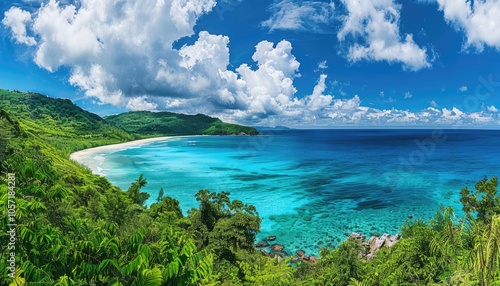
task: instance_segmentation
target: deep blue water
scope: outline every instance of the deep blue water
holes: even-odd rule
[[[143,172],[149,184],[143,189],[151,194],[148,204],[154,202],[161,187],[165,190],[165,194],[178,199],[184,212],[193,207],[198,207],[193,195],[200,189],[208,189],[212,191],[230,191],[231,197],[256,206],[263,220],[260,238],[276,234],[278,243],[283,243],[288,250],[304,249],[309,253],[317,253],[321,247],[337,245],[353,231],[370,235],[376,233],[399,233],[401,225],[405,223],[410,215],[415,219],[429,220],[441,205],[453,207],[461,215],[459,196],[460,189],[466,186],[473,188],[475,182],[487,176],[500,175],[500,131],[473,130],[290,130],[286,131],[274,131],[266,135],[250,137],[228,136],[200,136],[171,139],[131,149],[95,154],[87,162],[99,164],[103,174],[113,183],[125,189]]]

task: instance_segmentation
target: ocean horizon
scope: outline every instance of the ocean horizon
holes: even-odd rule
[[[86,154],[77,160],[124,190],[142,173],[149,183],[142,189],[151,195],[146,204],[155,203],[160,188],[164,188],[165,196],[177,198],[185,215],[190,208],[199,207],[193,195],[204,188],[214,192],[228,191],[231,198],[256,206],[262,221],[260,233],[256,240],[261,240],[270,235],[277,236],[276,242],[285,245],[285,250],[292,253],[301,248],[310,254],[317,254],[322,247],[334,248],[352,232],[358,232],[368,236],[385,233],[394,234],[401,232],[401,227],[408,220],[421,219],[427,221],[432,218],[440,206],[452,206],[458,216],[462,215],[459,192],[464,187],[474,188],[474,184],[481,179],[500,174],[500,163],[494,156],[500,149],[500,130],[425,129],[317,129],[297,130],[265,130],[261,136],[194,136],[165,138],[134,147],[100,150]]]

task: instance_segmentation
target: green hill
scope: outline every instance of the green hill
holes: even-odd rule
[[[74,151],[97,146],[117,143],[134,140],[136,138],[122,129],[107,122],[97,115],[84,110],[77,106],[67,99],[61,99],[53,98],[37,93],[27,93],[15,91],[0,90],[0,109],[4,110],[23,127],[26,132],[40,137],[58,149],[68,154]]]
[[[138,111],[136,112],[130,112],[104,117],[107,121],[131,133],[140,137],[146,137],[168,135],[240,135],[238,134],[254,135],[258,134],[257,130],[251,127],[245,127],[240,125],[225,123],[219,119],[200,114],[194,115],[186,115],[167,112],[158,112]]]

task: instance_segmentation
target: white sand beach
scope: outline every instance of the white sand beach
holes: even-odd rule
[[[88,167],[96,174],[102,175],[102,171],[101,167],[100,167],[104,160],[104,154],[108,154],[127,149],[134,148],[150,144],[154,142],[169,140],[169,139],[174,138],[185,137],[183,136],[165,136],[163,137],[157,137],[132,141],[128,142],[109,145],[102,146],[86,149],[79,151],[70,154],[70,159],[75,161]]]
[[[86,149],[72,153],[69,158],[78,162],[82,157],[86,157],[92,154],[103,152],[117,151],[145,145],[158,141],[162,141],[167,140],[174,137],[180,137],[178,136],[167,136],[163,137],[158,137],[136,140],[128,142],[109,145],[102,146]]]

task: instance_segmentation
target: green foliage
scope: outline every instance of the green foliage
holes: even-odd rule
[[[294,285],[293,272],[293,268],[289,266],[290,259],[285,259],[281,260],[277,259],[273,259],[266,257],[260,257],[254,261],[247,261],[239,262],[238,265],[244,276],[244,285],[275,285],[279,286],[284,285]]]
[[[152,218],[156,218],[162,214],[166,214],[170,215],[175,218],[179,219],[183,217],[182,211],[179,205],[179,201],[173,198],[169,197],[164,197],[159,203],[155,203],[150,206],[150,210]]]
[[[6,166],[4,162],[12,155],[14,151],[14,147],[10,144],[10,140],[16,137],[20,137],[25,136],[21,131],[18,121],[13,121],[10,117],[5,111],[0,109],[0,172],[4,172]]]
[[[170,230],[167,234],[166,239],[168,240],[168,244],[164,244],[164,247],[168,247],[163,251],[165,255],[163,275],[168,281],[167,285],[193,285],[198,284],[201,280],[210,276],[212,272],[212,268],[213,256],[205,251],[197,252],[197,248],[192,241],[185,238],[181,235]]]
[[[216,193],[212,193],[207,190],[200,190],[195,197],[200,203],[199,213],[191,213],[191,221],[199,220],[199,223],[194,223],[191,229],[200,233],[210,234],[207,241],[206,237],[202,238],[203,242],[208,242],[212,247],[224,251],[230,249],[232,252],[237,249],[253,250],[253,245],[256,235],[260,229],[260,219],[254,206],[244,204],[238,200],[231,201],[227,192]]]
[[[494,215],[500,214],[500,196],[497,196],[498,190],[497,191],[498,181],[497,177],[493,177],[488,182],[487,177],[475,184],[476,192],[473,193],[466,187],[461,190],[461,198],[460,200],[463,205],[463,210],[468,213],[472,212],[477,213],[477,220],[489,223]]]
[[[105,193],[105,200],[103,204],[107,212],[106,216],[110,221],[115,222],[120,225],[124,225],[127,220],[128,214],[128,209],[132,202],[129,197],[125,193],[120,190],[115,188],[111,188],[108,192]]]
[[[436,258],[430,251],[430,246],[435,232],[430,226],[422,221],[417,220],[413,222],[409,221],[402,229],[402,234],[405,239],[398,242],[390,249],[383,249],[377,253],[377,258],[372,260],[367,263],[368,273],[363,280],[373,282],[375,285],[427,285],[439,281],[438,277],[442,270]]]
[[[240,125],[224,123],[219,119],[200,114],[194,115],[186,115],[167,112],[159,112],[137,111],[104,117],[107,121],[139,137],[163,136],[168,135],[238,135],[242,133],[249,135],[257,135],[258,133],[254,128],[241,126]]]
[[[297,277],[304,281],[306,285],[349,285],[352,279],[360,279],[363,274],[362,261],[357,257],[361,250],[361,245],[352,241],[345,241],[335,250],[321,249],[321,258],[317,264],[313,266],[306,264],[301,265],[300,274],[306,277]]]
[[[215,256],[215,261],[214,268],[219,274],[219,283],[232,285],[244,282],[242,266],[247,265],[240,263],[248,262],[251,257],[258,255],[255,250],[254,243],[256,235],[260,229],[260,219],[254,206],[244,204],[238,200],[230,200],[228,192],[214,193],[205,190],[200,190],[195,197],[200,203],[200,210],[190,210],[189,217],[191,224],[188,229],[192,236],[197,242],[198,247],[211,250]]]
[[[143,206],[145,202],[150,196],[147,192],[142,192],[139,190],[147,184],[147,180],[144,177],[142,173],[137,180],[131,184],[130,188],[127,190],[127,194],[133,203]]]
[[[438,277],[440,273],[440,265],[437,263],[436,258],[429,254],[429,243],[433,236],[429,236],[429,228],[425,229],[419,229],[414,237],[405,239],[397,243],[391,250],[379,251],[377,258],[369,262],[367,266],[370,270],[370,274],[363,279],[374,283],[374,285],[427,285],[439,281]]]
[[[473,273],[473,277],[478,285],[500,285],[500,215],[493,215],[490,219],[488,224],[484,225],[482,221],[471,220],[468,234],[472,240],[473,243],[467,251],[464,262],[465,269]]]

